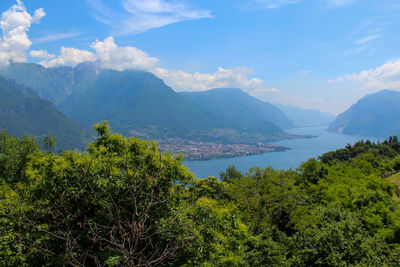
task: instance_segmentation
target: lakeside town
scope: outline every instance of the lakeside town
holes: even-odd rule
[[[178,138],[171,138],[161,141],[159,144],[161,151],[165,152],[169,151],[175,154],[182,153],[185,160],[208,160],[220,158],[225,158],[242,156],[260,154],[269,152],[284,151],[289,150],[289,148],[283,146],[272,144],[264,144],[260,143],[256,144],[224,144],[209,142],[199,142]]]

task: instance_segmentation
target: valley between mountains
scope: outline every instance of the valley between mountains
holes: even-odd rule
[[[14,63],[0,70],[1,82],[0,90],[4,96],[1,103],[1,128],[15,135],[34,135],[40,141],[49,132],[53,133],[58,141],[58,149],[72,149],[83,150],[86,143],[95,137],[91,128],[94,124],[104,120],[109,121],[113,130],[126,135],[159,142],[161,150],[182,153],[186,159],[209,159],[257,154],[274,151],[283,151],[289,149],[270,142],[287,139],[300,138],[309,138],[313,136],[288,134],[285,129],[295,127],[295,123],[276,106],[253,97],[240,89],[232,88],[218,88],[202,92],[176,92],[153,74],[143,71],[134,70],[118,71],[101,68],[96,62],[86,62],[73,67],[45,68],[38,64]]]

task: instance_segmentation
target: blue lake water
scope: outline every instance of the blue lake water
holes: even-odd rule
[[[323,153],[345,147],[348,143],[353,144],[362,139],[366,139],[369,137],[357,137],[325,131],[326,127],[309,127],[305,128],[296,128],[286,131],[295,134],[304,134],[318,136],[310,139],[299,139],[285,140],[274,143],[290,148],[292,150],[280,152],[271,152],[257,155],[220,159],[201,161],[186,161],[182,162],[198,177],[203,178],[210,176],[219,176],[220,171],[224,170],[230,165],[234,165],[238,169],[245,172],[251,167],[255,166],[264,167],[271,166],[276,169],[283,169],[296,168],[303,162],[312,157],[317,157]],[[372,141],[377,141],[377,138],[368,138]]]

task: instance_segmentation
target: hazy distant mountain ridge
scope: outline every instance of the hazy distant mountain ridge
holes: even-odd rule
[[[331,124],[335,120],[335,116],[332,114],[327,112],[323,112],[315,109],[306,109],[295,106],[279,104],[273,104],[276,106],[298,127],[321,126],[326,126]]]
[[[221,141],[226,136],[237,136],[244,139],[239,133],[256,134],[264,135],[270,139],[279,135],[281,139],[285,134],[280,128],[270,122],[264,121],[257,123],[253,120],[246,123],[227,117],[223,114],[214,112],[200,105],[192,103],[166,85],[163,81],[149,72],[129,70],[124,71],[104,70],[94,80],[76,88],[59,106],[68,116],[84,125],[88,126],[101,120],[109,120],[113,128],[125,134],[137,135],[150,138],[159,138],[178,137],[213,141],[217,140]]]
[[[351,106],[348,110],[338,116],[336,120],[330,125],[329,130],[346,134],[355,135],[366,136],[387,137],[391,135],[400,135],[400,92],[388,90],[384,90],[373,94],[370,94],[361,99],[355,104]]]
[[[217,89],[205,93],[199,97],[206,97],[208,101],[198,101],[177,93],[158,78],[149,72],[134,70],[119,71],[102,69],[97,62],[88,62],[72,67],[45,68],[36,64],[12,63],[6,68],[0,70],[6,76],[34,89],[40,97],[56,103],[59,109],[72,119],[88,128],[102,120],[108,120],[113,128],[117,131],[127,135],[134,135],[142,138],[159,139],[174,137],[178,137],[201,141],[205,141],[233,143],[239,142],[248,143],[273,141],[294,137],[283,132],[280,128],[289,128],[294,125],[279,109],[272,105],[257,99],[238,89]]]
[[[129,134],[130,131],[153,125],[161,128],[170,126],[181,127],[181,131],[185,131],[184,126],[189,123],[195,128],[199,129],[203,126],[205,115],[200,117],[200,112],[196,112],[194,108],[187,103],[170,88],[165,85],[162,81],[149,72],[131,70],[122,72],[110,70],[104,70],[97,78],[83,88],[78,87],[68,98],[60,104],[60,108],[73,119],[85,125],[91,125],[101,120],[109,120],[116,130]]]
[[[75,86],[93,80],[101,70],[98,64],[94,62],[79,63],[76,67],[65,66],[53,68],[46,68],[40,65],[31,63],[11,63],[8,67],[0,69],[0,74],[8,79],[12,79],[25,86],[30,87],[36,90],[40,97],[51,101],[56,104],[62,102],[65,98],[71,94]]]
[[[59,148],[76,148],[80,149],[84,147],[87,141],[86,137],[87,133],[79,124],[71,120],[59,111],[54,104],[46,100],[38,98],[36,92],[19,84],[12,80],[0,77],[0,129],[5,130],[10,134],[19,136],[23,136],[24,134],[36,136],[40,139],[51,131],[57,139]]]
[[[245,124],[251,122],[267,122],[272,123],[283,129],[291,128],[295,125],[285,116],[280,109],[269,103],[260,100],[237,88],[217,88],[211,90],[196,92],[184,92],[178,93],[181,95],[187,100],[191,102],[192,104],[200,106],[207,110],[216,114],[221,114],[225,117],[239,122]]]

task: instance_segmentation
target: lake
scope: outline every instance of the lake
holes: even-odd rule
[[[219,176],[220,171],[225,169],[230,165],[234,165],[238,169],[245,172],[251,167],[255,166],[264,167],[271,166],[276,169],[283,169],[296,168],[303,162],[312,157],[317,157],[323,153],[345,147],[348,143],[353,144],[360,140],[369,138],[370,140],[377,141],[377,138],[351,136],[342,134],[329,132],[325,130],[328,127],[309,127],[305,128],[296,128],[288,130],[285,132],[296,134],[312,135],[318,137],[307,139],[299,139],[285,140],[274,143],[290,148],[291,150],[280,152],[272,152],[256,155],[246,156],[233,158],[229,158],[199,161],[184,161],[183,164],[187,166],[197,177],[202,178],[210,176]]]

